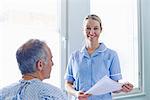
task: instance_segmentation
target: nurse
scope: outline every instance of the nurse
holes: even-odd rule
[[[97,96],[89,94],[84,94],[84,92],[85,92],[93,86],[99,80],[104,76],[106,75],[110,77],[113,80],[117,81],[121,79],[122,79],[121,71],[118,57],[117,53],[113,50],[110,49],[106,47],[104,43],[99,43],[99,38],[101,34],[102,30],[102,28],[101,19],[96,15],[93,14],[91,15],[86,16],[83,22],[83,31],[85,39],[85,44],[81,49],[76,51],[71,54],[67,67],[65,77],[65,84],[67,92],[73,95],[73,96],[72,100],[112,100],[112,96],[111,93],[109,93],[101,95],[97,95]],[[129,83],[125,83],[122,87],[123,88],[117,92],[129,92],[133,89],[133,85]]]

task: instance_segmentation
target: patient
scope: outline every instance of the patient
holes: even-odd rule
[[[18,64],[20,70],[22,75],[22,79],[19,82],[3,88],[3,89],[0,90],[0,100],[2,99],[3,100],[67,100],[65,93],[64,93],[59,89],[58,88],[46,83],[42,82],[45,79],[50,78],[50,74],[52,69],[53,64],[51,51],[47,44],[44,42],[37,39],[32,39],[28,41],[19,48],[16,53],[16,57]]]

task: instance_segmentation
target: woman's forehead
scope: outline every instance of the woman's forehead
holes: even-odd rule
[[[87,19],[84,23],[84,25],[89,26],[93,25],[100,26],[99,22],[97,20],[91,19]]]

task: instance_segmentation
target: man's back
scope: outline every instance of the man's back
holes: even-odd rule
[[[11,86],[4,88],[1,90],[0,91],[0,98],[1,96],[0,100],[2,99],[3,100],[66,100],[66,95],[59,89],[49,84],[43,83],[41,80],[37,79],[34,79],[30,80],[20,80],[19,83],[11,85]]]

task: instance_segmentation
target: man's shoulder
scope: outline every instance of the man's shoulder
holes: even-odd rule
[[[1,88],[0,91],[0,92],[9,91],[14,89],[15,90],[19,85],[19,83],[13,83],[9,85]]]
[[[48,96],[53,98],[62,98],[62,100],[67,100],[65,99],[66,98],[66,95],[65,92],[63,92],[61,89],[53,85],[46,83],[43,82],[41,85],[42,85],[43,88],[40,90],[40,94],[41,96]],[[63,98],[64,98],[64,99]],[[60,100],[61,100],[61,99]]]
[[[55,91],[60,92],[62,90],[57,87],[53,85],[46,83],[42,82],[41,87],[42,85],[42,88],[47,90],[48,91]]]
[[[11,95],[14,93],[16,93],[19,87],[19,84],[18,83],[15,83],[11,84],[0,89],[0,96],[1,98],[6,96]]]

